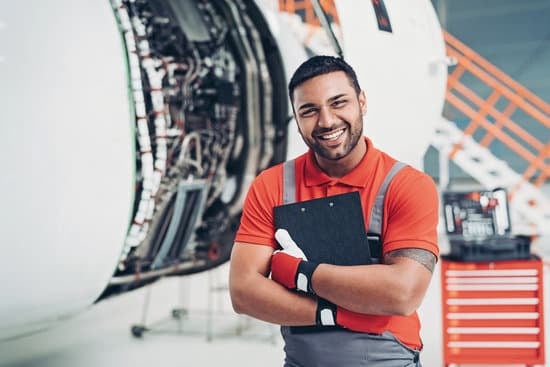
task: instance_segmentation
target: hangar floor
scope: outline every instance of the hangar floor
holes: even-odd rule
[[[182,366],[281,366],[283,358],[282,345],[277,327],[235,315],[231,310],[227,291],[214,281],[225,279],[223,275],[227,273],[227,265],[213,271],[180,278],[166,278],[146,288],[102,301],[82,313],[60,323],[51,329],[22,339],[0,343],[0,366],[28,367],[33,366],[50,367],[77,366],[81,367],[114,366],[126,366],[141,367],[177,365]],[[143,312],[147,292],[151,292],[145,325],[151,328],[138,339],[131,334],[132,325],[143,324]],[[171,317],[173,308],[182,306],[188,313],[178,319]],[[214,315],[209,319],[208,303],[210,299]],[[208,292],[208,286],[216,286],[213,292]],[[239,336],[239,326],[242,330]]]

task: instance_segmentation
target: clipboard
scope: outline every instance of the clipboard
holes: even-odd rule
[[[371,264],[370,252],[359,193],[358,191],[283,205],[274,207],[274,219],[276,229],[286,229],[294,240],[302,250],[308,259],[320,263],[328,263],[336,265],[362,265]]]

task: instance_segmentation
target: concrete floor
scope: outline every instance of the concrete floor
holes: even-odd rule
[[[182,278],[167,278],[149,287],[99,302],[88,310],[68,320],[63,321],[49,330],[24,338],[0,344],[0,366],[28,367],[33,366],[49,367],[76,366],[80,367],[115,366],[149,367],[174,365],[183,366],[281,366],[283,358],[282,343],[276,326],[237,316],[230,311],[227,291],[208,292],[208,285],[218,276],[221,280],[228,267],[224,266],[215,271]],[[139,339],[131,335],[131,325],[144,324],[152,328]],[[211,319],[211,341],[208,340],[208,304],[209,298],[216,312]],[[172,317],[172,308],[184,307],[189,312],[178,320]],[[148,290],[151,296],[146,320],[143,324],[143,306]],[[237,335],[239,325],[244,329]]]

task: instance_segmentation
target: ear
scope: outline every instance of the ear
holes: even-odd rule
[[[358,96],[358,98],[362,114],[364,115],[366,113],[367,109],[367,104],[366,95],[363,89],[361,91]]]

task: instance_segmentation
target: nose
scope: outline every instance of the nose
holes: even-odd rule
[[[336,119],[330,108],[329,108],[325,106],[320,109],[319,115],[318,126],[322,128],[325,128],[330,129],[335,124],[336,120]]]

